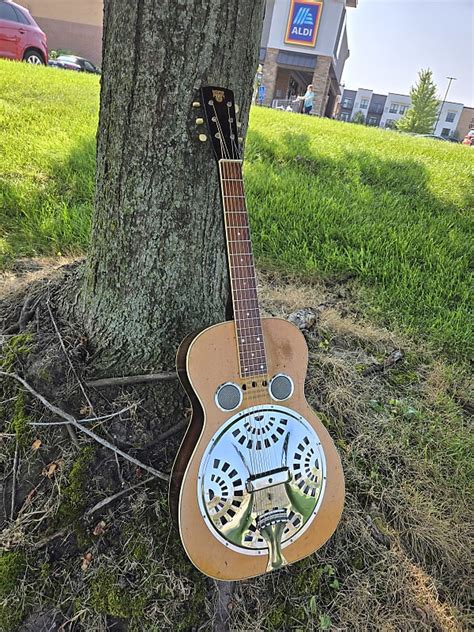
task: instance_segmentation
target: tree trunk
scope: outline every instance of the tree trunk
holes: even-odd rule
[[[224,319],[229,293],[222,213],[219,199],[217,171],[209,143],[199,143],[195,119],[200,113],[191,107],[201,85],[222,85],[234,88],[244,130],[247,123],[263,15],[263,0],[135,0],[105,0],[103,69],[97,155],[97,184],[92,239],[86,270],[84,289],[87,329],[96,348],[98,372],[131,374],[157,370],[173,370],[177,345],[186,334]]]

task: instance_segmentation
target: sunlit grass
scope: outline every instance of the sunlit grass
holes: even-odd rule
[[[98,89],[99,81],[96,76],[63,71],[0,60],[0,262],[21,255],[72,253],[83,251],[87,247],[90,230],[91,202],[93,197],[95,158],[95,141],[99,96]]]
[[[246,182],[257,256],[273,265],[308,275],[316,273],[328,277],[343,278],[350,275],[359,280],[364,290],[363,297],[373,312],[391,326],[397,326],[415,336],[422,336],[453,354],[468,354],[472,344],[472,322],[470,318],[470,257],[472,253],[472,228],[474,152],[468,147],[402,135],[383,130],[259,109],[253,110],[246,156]]]
[[[359,283],[361,308],[393,327],[427,339],[453,356],[466,357],[472,350],[472,333],[469,258],[472,253],[472,226],[474,151],[467,147],[406,136],[373,128],[254,108],[247,142],[245,175],[255,248],[259,261],[282,270],[339,279],[352,275]],[[18,256],[84,252],[89,240],[94,183],[95,145],[99,92],[98,77],[0,61],[0,263]]]

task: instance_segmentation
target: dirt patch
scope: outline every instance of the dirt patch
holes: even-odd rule
[[[342,521],[330,543],[308,559],[267,576],[235,585],[227,592],[196,571],[187,560],[167,513],[166,486],[147,472],[77,432],[72,437],[65,426],[31,426],[59,420],[9,379],[0,383],[4,515],[2,537],[4,552],[0,598],[5,602],[0,628],[30,630],[36,618],[55,630],[204,630],[213,628],[236,630],[456,631],[469,629],[469,473],[463,469],[469,458],[466,409],[460,403],[460,394],[467,397],[463,372],[444,364],[413,343],[366,321],[354,306],[352,281],[334,285],[306,284],[261,274],[259,288],[265,314],[285,317],[305,307],[313,312],[312,327],[305,333],[311,355],[305,392],[339,447],[346,477],[347,495]],[[55,311],[55,291],[74,270],[74,264],[59,268],[55,259],[20,265],[1,286],[0,312],[5,330],[18,323],[27,296],[38,298],[34,313],[20,331],[2,337],[2,368],[17,372],[60,408],[82,419],[118,413],[116,417],[86,423],[96,433],[145,464],[169,473],[182,432],[162,434],[183,419],[157,419],[154,413],[161,386],[132,386],[81,390],[76,376],[86,372],[90,357],[84,334]],[[67,353],[61,347],[45,302],[47,296]],[[383,361],[397,349],[403,358],[385,370]],[[112,497],[116,499],[91,512],[97,504]]]

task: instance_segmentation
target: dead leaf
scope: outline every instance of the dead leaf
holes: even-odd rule
[[[56,471],[61,465],[63,461],[64,460],[60,460],[58,461],[54,461],[48,464],[42,471],[42,476],[46,476],[50,479],[53,477]]]
[[[82,559],[81,569],[84,571],[86,571],[89,567],[92,561],[92,554],[89,552],[85,554]]]
[[[87,405],[83,405],[80,410],[80,415],[87,417],[90,417],[93,413],[93,409],[91,406]]]
[[[33,501],[32,500],[36,494],[36,488],[33,488],[28,494],[25,499],[25,504],[29,504]]]
[[[101,520],[101,521],[97,523],[93,530],[93,535],[98,536],[102,535],[105,531],[106,524],[105,521]]]
[[[39,449],[42,444],[42,442],[40,439],[36,439],[32,444],[31,448],[35,451]]]

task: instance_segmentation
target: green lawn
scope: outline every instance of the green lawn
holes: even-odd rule
[[[360,282],[362,308],[388,324],[417,337],[425,338],[454,357],[466,357],[472,350],[472,330],[469,267],[472,227],[474,152],[467,147],[406,136],[382,130],[254,108],[246,151],[246,181],[257,259],[280,269],[339,278],[351,275]],[[94,182],[94,154],[99,80],[95,77],[0,61],[0,263],[22,255],[73,253],[85,250],[88,242]]]

